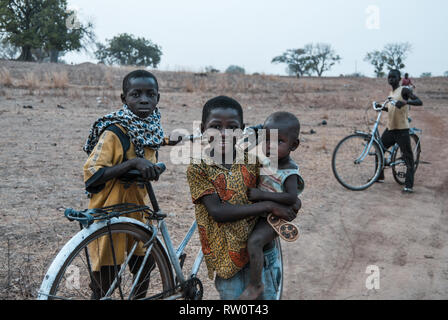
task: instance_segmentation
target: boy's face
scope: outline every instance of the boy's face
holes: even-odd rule
[[[390,72],[388,76],[388,81],[389,85],[393,86],[397,86],[399,83],[401,79],[397,72]]]
[[[281,160],[287,158],[290,154],[290,152],[295,151],[298,147],[300,143],[299,139],[294,139],[292,134],[285,129],[280,129],[276,126],[270,123],[266,123],[264,127],[266,131],[266,142],[263,146],[264,152],[267,157],[271,156],[272,143],[278,143],[278,159]],[[271,141],[271,130],[277,130],[278,137],[278,141]]]
[[[203,133],[209,129],[212,136],[208,143],[214,142],[214,151],[222,155],[225,155],[234,151],[236,140],[235,136],[231,133],[235,130],[244,129],[244,126],[241,122],[241,117],[237,110],[229,108],[216,108],[211,111],[205,123],[203,123],[201,128]],[[217,135],[221,138],[217,141],[214,141]]]
[[[128,91],[126,95],[122,94],[122,102],[126,104],[132,112],[140,118],[144,119],[148,117],[156,110],[160,97],[155,80],[151,78],[130,78],[128,85]]]

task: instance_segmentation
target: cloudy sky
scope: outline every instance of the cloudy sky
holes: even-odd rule
[[[271,64],[272,58],[291,48],[298,48],[312,42],[330,43],[343,60],[326,75],[348,74],[357,71],[369,76],[373,76],[373,68],[363,60],[367,52],[378,49],[391,42],[410,42],[414,48],[407,61],[407,71],[416,77],[426,71],[438,76],[448,70],[448,44],[447,40],[448,26],[448,0],[409,0],[405,1],[391,0],[234,0],[161,0],[157,1],[127,0],[68,0],[69,6],[77,10],[81,21],[90,20],[94,23],[97,40],[103,42],[120,33],[128,33],[149,39],[162,47],[163,55],[159,69],[199,71],[207,65],[224,71],[229,65],[235,64],[244,67],[248,73],[285,74],[285,66]],[[68,62],[78,63],[86,61],[96,62],[94,56],[83,53],[70,53],[63,58]]]

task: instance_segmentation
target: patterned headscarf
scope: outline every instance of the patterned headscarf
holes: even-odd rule
[[[99,140],[100,136],[106,128],[113,124],[118,124],[126,129],[126,130],[131,142],[134,144],[137,157],[144,158],[144,147],[150,147],[154,149],[158,149],[162,143],[164,138],[164,132],[160,123],[161,117],[159,109],[157,109],[149,117],[142,119],[137,116],[131,111],[127,105],[124,105],[122,109],[107,115],[97,120],[92,127],[88,138],[83,149],[88,155],[92,152]]]

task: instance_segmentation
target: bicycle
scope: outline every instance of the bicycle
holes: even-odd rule
[[[202,300],[204,291],[202,282],[197,276],[203,260],[202,248],[200,249],[189,274],[184,275],[183,269],[186,256],[184,252],[187,246],[197,229],[197,225],[195,221],[176,250],[174,248],[166,224],[167,215],[162,212],[158,204],[151,182],[142,180],[138,171],[132,171],[122,178],[123,183],[138,183],[146,188],[152,207],[126,204],[92,210],[76,211],[72,209],[65,210],[65,216],[71,221],[78,221],[82,230],[66,243],[52,263],[44,278],[38,294],[38,300],[73,300],[90,299],[92,293],[91,284],[96,281],[97,286],[101,286],[103,279],[97,280],[91,262],[93,242],[108,238],[110,245],[110,251],[114,262],[110,272],[107,287],[102,290],[102,300],[124,299],[153,300],[174,300],[178,299],[193,300]],[[128,252],[123,263],[116,261],[113,236],[121,235],[126,237],[128,241]],[[130,265],[134,253],[143,249],[144,253],[143,260],[132,275],[126,272],[127,268],[132,269],[136,266]],[[280,242],[278,238],[275,243],[279,253],[278,259],[281,266],[281,279],[277,296],[280,300],[283,289],[283,263]],[[140,212],[146,219],[146,223],[122,215]],[[166,169],[165,164],[157,164],[162,173]],[[96,251],[96,256],[103,254]]]
[[[388,99],[381,105],[373,101],[373,108],[378,114],[377,119],[371,132],[356,131],[353,135],[348,136],[341,141],[335,148],[332,159],[332,170],[338,182],[347,189],[354,191],[362,191],[367,189],[377,181],[383,169],[388,167],[392,169],[393,175],[396,182],[401,185],[405,185],[406,169],[406,165],[398,144],[396,144],[389,150],[385,150],[378,128],[380,123],[383,111],[388,103],[395,105],[396,101]],[[420,163],[422,130],[417,128],[410,128],[410,134],[415,166],[414,172],[416,172]],[[409,118],[410,123],[413,120]]]

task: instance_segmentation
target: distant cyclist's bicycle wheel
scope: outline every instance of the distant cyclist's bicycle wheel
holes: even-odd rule
[[[353,191],[361,191],[370,187],[378,178],[381,172],[383,165],[383,154],[380,147],[375,141],[369,146],[372,138],[370,136],[361,134],[354,134],[343,139],[337,146],[333,154],[332,165],[333,173],[340,184],[346,188]]]

